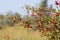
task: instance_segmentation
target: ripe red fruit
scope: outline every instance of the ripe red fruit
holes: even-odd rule
[[[56,13],[55,16],[58,17],[59,15],[60,14]]]
[[[52,32],[52,30],[50,29],[51,34]]]
[[[16,16],[14,16],[13,19],[14,23],[16,20]]]
[[[32,15],[33,16],[35,16],[33,12]]]
[[[32,25],[27,25],[27,28],[32,28]]]
[[[40,24],[38,24],[37,27],[38,28],[42,25]]]
[[[48,30],[50,30],[50,28],[45,28]]]
[[[56,28],[57,27],[56,24],[53,24],[53,27]]]
[[[52,33],[52,29],[50,28],[45,28],[48,30]]]
[[[29,25],[29,28],[32,28],[32,25]]]
[[[31,15],[34,16],[35,16],[35,13],[33,11]]]
[[[44,14],[41,12],[37,15],[42,16]]]
[[[59,5],[58,1],[55,1],[55,5]]]

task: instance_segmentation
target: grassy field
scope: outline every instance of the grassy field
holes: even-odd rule
[[[4,26],[6,27],[0,30],[0,40],[47,40],[47,37],[46,36],[42,37],[41,35],[42,34],[37,31],[28,30],[26,29],[21,26],[16,25],[13,27]]]

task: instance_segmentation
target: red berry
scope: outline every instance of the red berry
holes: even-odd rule
[[[51,34],[52,32],[52,30],[50,29]]]
[[[37,14],[40,16],[41,16],[44,14],[42,13]]]
[[[50,28],[45,28],[48,30],[50,30]]]
[[[35,13],[33,11],[31,15],[34,16],[35,16]]]
[[[32,25],[27,25],[27,28],[32,28]]]
[[[53,24],[53,27],[56,28],[58,26],[55,24]]]
[[[29,28],[32,28],[32,25],[29,25]]]
[[[58,17],[59,15],[60,14],[56,13],[55,16]]]
[[[55,0],[55,5],[59,5],[60,4],[56,1]]]
[[[42,25],[40,24],[38,24],[37,27],[38,28]]]
[[[16,20],[16,16],[14,16],[13,19],[14,23]]]

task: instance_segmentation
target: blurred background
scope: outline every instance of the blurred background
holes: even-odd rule
[[[6,14],[8,12],[14,13],[17,12],[21,14],[22,16],[26,15],[26,11],[23,11],[25,10],[21,7],[24,7],[26,5],[37,7],[38,7],[41,1],[42,0],[0,0],[0,14]],[[55,7],[54,0],[48,0],[48,4],[50,7],[51,3],[55,9]]]

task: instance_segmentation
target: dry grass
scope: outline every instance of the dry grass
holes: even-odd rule
[[[47,40],[47,37],[41,37],[40,34],[42,34],[37,31],[34,31],[25,29],[21,26],[14,25],[16,26],[12,27],[7,27],[4,29],[0,30],[0,40]]]

